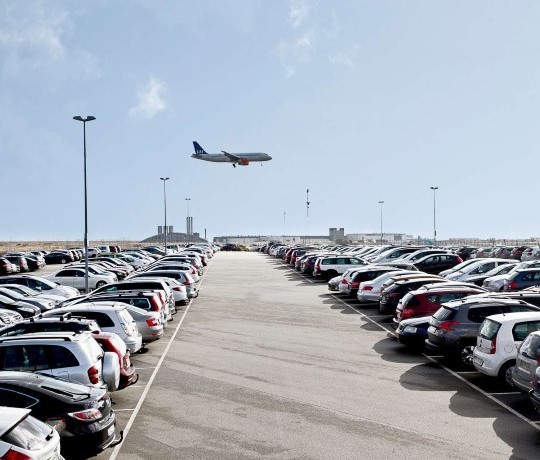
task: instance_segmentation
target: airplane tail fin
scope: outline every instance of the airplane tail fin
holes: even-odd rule
[[[199,142],[193,141],[194,148],[195,152],[195,154],[207,154],[207,152],[197,143]]]

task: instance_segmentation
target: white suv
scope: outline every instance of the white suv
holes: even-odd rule
[[[114,391],[119,387],[120,373],[120,366],[116,353],[104,352],[90,332],[56,332],[52,333],[44,332],[5,337],[0,338],[0,371],[9,371],[42,372],[93,387],[100,387],[106,384],[109,391]]]
[[[367,263],[360,258],[338,255],[319,257],[314,264],[313,276],[317,277],[321,277],[328,280],[338,275],[345,273],[346,270],[359,266],[367,265]]]
[[[472,360],[475,368],[480,372],[489,376],[497,377],[504,381],[509,381],[511,369],[516,364],[517,351],[520,345],[530,332],[540,330],[540,312],[523,312],[492,315],[486,318],[481,325]]]

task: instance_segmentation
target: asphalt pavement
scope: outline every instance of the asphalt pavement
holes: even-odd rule
[[[214,256],[202,282],[199,298],[177,315],[163,340],[149,346],[149,353],[132,357],[142,375],[138,386],[113,394],[120,427],[127,434],[122,444],[101,454],[99,459],[243,459],[268,458],[282,459],[415,458],[537,458],[539,451],[540,434],[534,422],[515,414],[469,384],[463,376],[450,373],[430,358],[409,352],[389,338],[374,309],[363,312],[327,291],[326,284],[303,277],[279,261],[259,253],[223,253]],[[526,396],[513,395],[521,398],[517,403],[527,405]]]

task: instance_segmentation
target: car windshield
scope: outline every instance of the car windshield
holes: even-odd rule
[[[536,334],[529,334],[523,342],[520,349],[520,353],[528,358],[536,360],[538,357],[540,350],[540,335]]]
[[[441,321],[451,320],[455,315],[456,314],[456,310],[444,306],[437,310],[433,316],[436,320]]]
[[[26,450],[34,451],[42,449],[47,446],[50,435],[53,430],[50,426],[43,423],[32,417],[28,417],[23,420],[14,428],[2,437],[1,440]]]
[[[488,340],[492,340],[497,334],[502,324],[489,319],[487,319],[482,323],[479,334],[483,338]]]

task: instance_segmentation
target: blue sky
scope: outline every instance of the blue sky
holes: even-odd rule
[[[163,220],[163,188],[159,177],[167,176],[168,223],[183,232],[188,196],[195,230],[210,235],[304,233],[306,190],[310,188],[310,233],[326,235],[329,227],[345,227],[346,233],[379,231],[379,202],[384,199],[384,231],[426,236],[432,235],[433,185],[437,185],[437,224],[439,237],[539,237],[540,218],[536,214],[536,171],[540,162],[538,134],[540,98],[540,3],[536,1],[440,1],[204,0],[193,2],[174,0],[116,0],[85,2],[51,0],[1,0],[0,5],[0,240],[53,239],[83,239],[83,200],[82,124],[71,120],[74,115],[94,115],[97,119],[87,125],[90,239],[140,239],[152,235]],[[195,139],[209,152],[264,151],[274,158],[270,162],[235,168],[190,159]]]

